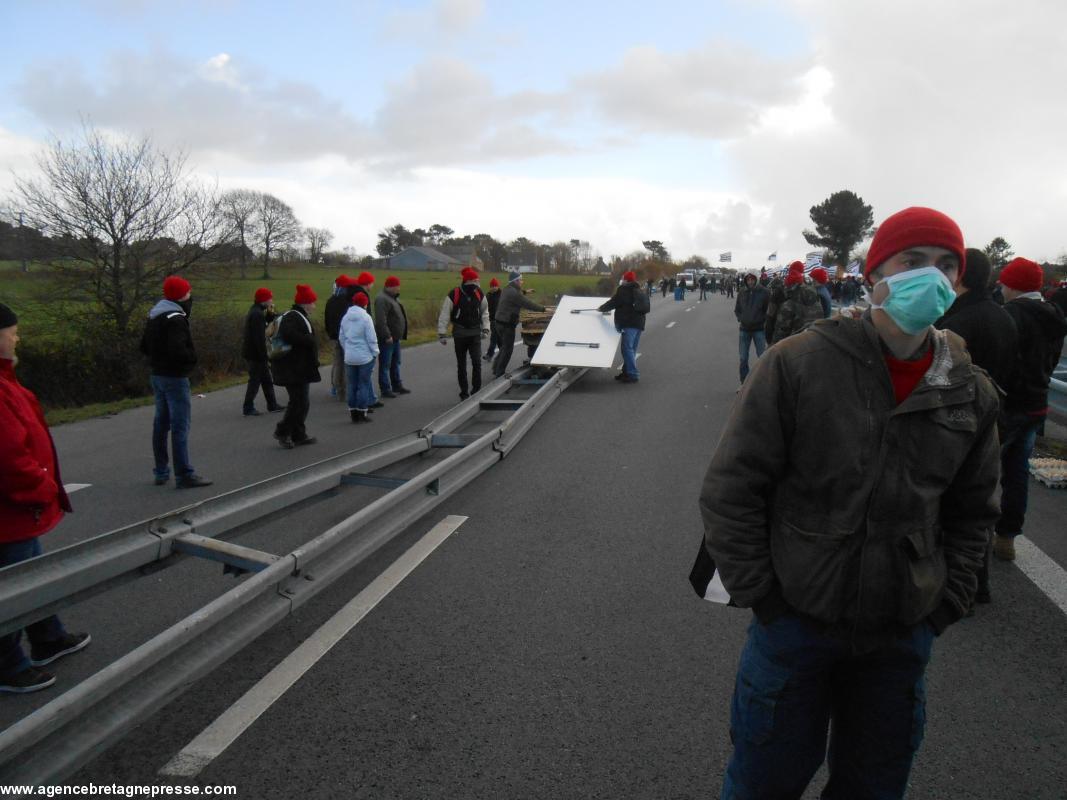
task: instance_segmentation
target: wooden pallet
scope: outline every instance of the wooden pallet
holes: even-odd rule
[[[1031,475],[1037,480],[1047,487],[1060,489],[1067,488],[1067,460],[1052,458],[1034,458],[1029,461]]]

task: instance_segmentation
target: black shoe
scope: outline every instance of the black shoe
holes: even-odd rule
[[[213,482],[195,474],[190,474],[176,479],[176,488],[181,489],[199,488],[209,486],[213,484]]]
[[[619,381],[623,380],[626,376],[626,372],[621,372],[615,376],[614,379],[618,381]]]
[[[284,405],[277,405],[272,407],[268,407],[268,411],[271,413],[276,413],[284,411],[287,407]]]
[[[459,396],[461,400],[465,400],[469,398],[470,397],[469,393],[465,392],[461,392],[460,391]]]
[[[287,436],[275,436],[279,443],[282,448],[287,449],[293,449],[294,443],[292,439]]]
[[[66,655],[76,652],[86,647],[92,641],[89,633],[81,633],[75,634],[67,633],[60,639],[53,642],[32,645],[30,663],[35,667],[47,665]]]
[[[395,387],[395,392],[399,395],[408,394],[412,391],[402,386]]]
[[[44,689],[55,683],[55,677],[47,672],[35,668],[31,667],[18,673],[0,679],[0,692],[21,694],[30,693]]]
[[[351,410],[350,413],[351,421],[354,423],[368,423],[374,421],[368,416],[367,411],[355,410]]]
[[[370,406],[371,409],[375,409],[384,407],[385,404],[381,402],[380,403],[380,399]]]
[[[154,485],[159,486],[166,485],[169,481],[169,476],[165,477],[154,477]]]
[[[391,391],[385,391],[381,393],[381,397],[385,398],[389,398],[391,399],[399,397],[397,394]]]
[[[309,436],[302,439],[296,440],[293,441],[294,446],[298,446],[311,445],[317,443],[317,438],[313,436]]]
[[[989,587],[979,587],[975,596],[975,602],[983,604],[989,604],[992,602],[991,593]]]
[[[639,379],[627,374],[620,378],[621,383],[637,383]]]
[[[252,411],[244,411],[242,416],[259,416],[262,412],[255,409],[250,410]]]

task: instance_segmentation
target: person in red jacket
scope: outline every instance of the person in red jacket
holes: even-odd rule
[[[18,382],[14,370],[17,360],[15,353],[18,340],[17,315],[8,307],[0,302],[0,429],[4,432],[0,439],[0,569],[41,554],[38,537],[54,528],[71,506],[60,477],[55,447],[36,396]],[[46,688],[55,682],[54,676],[38,668],[85,647],[91,641],[88,633],[67,633],[56,616],[52,616],[27,626],[26,632],[31,645],[31,654],[28,658],[20,645],[21,631],[0,635],[0,692],[27,693]]]

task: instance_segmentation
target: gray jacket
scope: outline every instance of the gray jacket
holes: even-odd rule
[[[389,338],[399,341],[407,338],[407,332],[408,328],[406,314],[398,299],[383,291],[375,298],[373,316],[377,338],[382,345]]]
[[[519,320],[519,311],[524,308],[535,311],[545,311],[545,307],[526,297],[518,287],[510,283],[503,291],[497,311],[495,320],[498,324],[517,325]]]

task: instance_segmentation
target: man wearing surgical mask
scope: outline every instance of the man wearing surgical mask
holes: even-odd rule
[[[932,326],[954,300],[953,285],[966,268],[962,233],[954,221],[934,209],[912,207],[886,218],[870,246],[865,277],[872,307],[861,319],[825,319],[768,349],[745,381],[708,469],[700,499],[707,551],[733,604],[755,610],[741,657],[731,711],[732,754],[726,773],[722,797],[800,797],[828,754],[829,779],[822,798],[902,797],[925,722],[925,671],[934,638],[965,614],[974,598],[977,572],[998,511],[992,500],[998,472],[997,395],[988,377],[973,366],[961,338]]]

